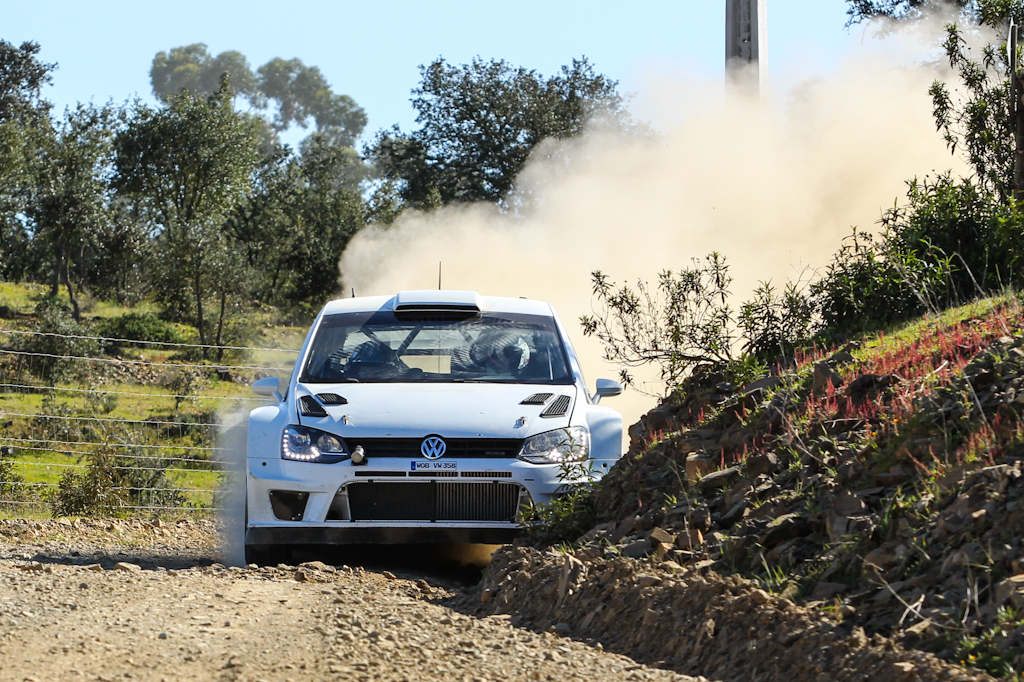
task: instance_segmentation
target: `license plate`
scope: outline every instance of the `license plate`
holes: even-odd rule
[[[447,461],[443,462],[435,461],[411,461],[411,471],[457,471],[457,462]]]

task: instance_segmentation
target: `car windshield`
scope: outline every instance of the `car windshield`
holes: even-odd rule
[[[460,313],[411,313],[374,311],[328,315],[321,322],[300,381],[309,383],[360,382],[376,383],[481,382],[532,384],[572,384],[564,349],[552,317],[506,313],[483,313],[470,316]]]

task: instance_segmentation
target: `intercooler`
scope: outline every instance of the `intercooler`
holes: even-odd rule
[[[375,521],[459,521],[514,522],[520,505],[520,497],[524,490],[519,484],[502,482],[474,482],[428,481],[420,482],[360,481],[351,483],[340,490],[334,499],[327,520]]]

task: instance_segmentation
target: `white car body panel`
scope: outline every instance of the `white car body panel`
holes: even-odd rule
[[[355,485],[393,483],[435,485],[431,490],[467,491],[488,495],[499,489],[509,496],[516,485],[522,502],[544,503],[551,500],[566,484],[560,464],[533,464],[508,453],[497,457],[485,449],[470,457],[447,453],[437,461],[452,469],[447,474],[413,473],[417,462],[431,461],[419,453],[399,456],[375,455],[375,447],[366,447],[367,463],[358,466],[349,459],[332,463],[294,461],[282,458],[282,433],[292,424],[339,436],[350,449],[362,438],[377,444],[393,442],[385,439],[423,439],[431,435],[473,446],[492,438],[508,444],[560,428],[582,427],[590,432],[590,462],[595,479],[603,475],[621,455],[622,421],[617,411],[592,401],[564,327],[548,304],[532,300],[486,297],[467,291],[400,292],[397,296],[342,299],[328,303],[314,321],[287,386],[280,389],[284,400],[252,410],[248,424],[246,546],[364,542],[444,541],[488,542],[509,540],[519,528],[514,520],[363,519],[339,518],[355,491],[389,490]],[[565,383],[430,382],[300,382],[318,331],[325,318],[342,313],[402,310],[406,307],[448,310],[481,309],[482,313],[531,315],[549,319],[562,343],[570,377]],[[322,404],[326,417],[300,414],[299,399],[329,393],[345,397],[346,405]],[[565,414],[549,417],[541,415],[561,395],[571,400]],[[288,495],[294,504],[282,518],[282,506],[271,503],[271,492]],[[546,404],[521,404],[530,395],[552,393]],[[416,496],[428,489],[402,486],[392,489]]]

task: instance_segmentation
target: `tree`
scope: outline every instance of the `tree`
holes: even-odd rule
[[[81,261],[109,219],[107,173],[111,159],[111,142],[116,130],[116,112],[110,108],[79,104],[74,110],[67,111],[62,121],[56,126],[47,126],[34,135],[35,151],[31,162],[32,178],[26,213],[35,226],[34,239],[50,249],[51,297],[57,297],[59,282],[65,284],[75,320],[80,321],[80,307],[75,291],[74,261]]]
[[[40,47],[37,43],[27,41],[18,46],[0,39],[0,276],[4,279],[20,279],[33,269],[31,248],[31,236],[22,218],[31,177],[28,164],[32,157],[30,139],[34,130],[44,126],[49,120],[50,103],[43,99],[41,92],[43,86],[50,82],[55,65],[42,62],[37,58]]]
[[[228,270],[224,260],[232,256],[222,226],[231,211],[251,192],[252,175],[260,160],[261,123],[252,117],[235,111],[231,104],[231,90],[226,78],[218,92],[207,99],[185,91],[171,98],[167,106],[156,111],[138,103],[126,129],[115,139],[116,161],[115,188],[136,205],[158,235],[159,269],[157,276],[157,296],[175,312],[193,314],[201,343],[207,344],[208,330],[204,305],[208,297],[217,296],[224,287],[221,279]]]
[[[225,73],[230,81],[232,97],[243,96],[255,101],[259,96],[256,79],[244,55],[236,51],[225,51],[215,57],[210,55],[205,44],[197,43],[191,45],[176,47],[167,52],[161,51],[154,57],[150,72],[151,82],[154,94],[160,101],[167,103],[175,96],[186,90],[194,95],[208,97],[217,92]]]
[[[857,23],[881,17],[902,20],[920,18],[927,9],[953,5],[959,7],[964,16],[969,17],[975,15],[979,4],[984,4],[985,0],[952,0],[847,0],[848,26]]]
[[[469,65],[451,66],[441,57],[428,66],[421,66],[421,84],[412,91],[420,129],[406,134],[397,127],[381,132],[366,152],[385,179],[399,183],[399,192],[408,206],[423,208],[439,203],[482,201],[500,203],[507,199],[514,186],[514,180],[539,142],[549,138],[562,139],[579,135],[592,118],[603,115],[625,127],[631,125],[622,96],[617,93],[617,82],[597,73],[585,58],[563,67],[557,76],[546,78],[534,70],[516,67],[502,60],[484,61],[476,57]]]
[[[277,108],[268,123],[274,131],[280,132],[295,124],[305,128],[312,118],[318,132],[329,134],[335,144],[351,147],[366,125],[366,114],[351,97],[334,93],[320,69],[314,66],[306,66],[301,60],[274,58],[253,72],[246,58],[238,51],[227,51],[213,57],[204,43],[172,48],[169,52],[160,52],[154,57],[150,74],[154,94],[164,103],[184,90],[198,96],[211,96],[218,90],[221,80],[226,74],[232,86],[232,96],[245,96],[255,109],[264,110],[273,102]]]

